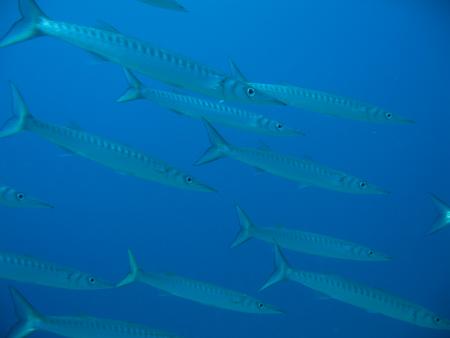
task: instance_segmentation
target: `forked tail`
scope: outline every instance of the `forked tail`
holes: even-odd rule
[[[5,47],[21,42],[43,35],[39,30],[38,25],[39,21],[43,18],[48,18],[44,13],[39,7],[34,0],[19,0],[19,8],[22,18],[13,24],[13,25],[3,38],[0,41],[0,47]]]
[[[230,146],[228,143],[218,132],[207,120],[203,119],[204,125],[207,130],[209,139],[211,145],[197,161],[194,165],[200,165],[212,162],[219,159],[225,157]]]
[[[286,259],[278,246],[274,246],[274,270],[271,275],[266,282],[260,289],[260,291],[261,291],[273,285],[286,279],[287,275],[287,272],[289,268],[289,265]]]
[[[252,238],[252,231],[255,227],[251,220],[244,210],[239,206],[236,206],[237,211],[239,219],[240,229],[240,230],[230,248],[234,248],[242,244]]]
[[[26,128],[26,123],[28,119],[32,117],[24,100],[16,86],[12,83],[10,83],[11,88],[13,116],[0,128],[0,138],[10,136],[18,133]]]
[[[131,284],[137,281],[138,281],[140,274],[141,274],[141,270],[138,265],[136,260],[131,250],[128,250],[128,254],[129,260],[130,270],[127,276],[115,286],[120,287]]]
[[[15,312],[18,319],[17,323],[12,327],[6,337],[9,338],[22,338],[28,336],[39,328],[39,324],[42,320],[43,316],[37,311],[32,306],[19,291],[14,288],[10,287],[10,291],[12,299],[14,303]]]
[[[129,86],[123,95],[117,99],[117,102],[121,103],[136,100],[143,98],[141,89],[142,90],[143,86],[139,79],[135,76],[135,74],[126,68],[123,68]]]
[[[436,205],[439,210],[439,214],[430,231],[429,234],[432,234],[437,232],[445,228],[446,227],[450,226],[450,206],[445,203],[445,202],[435,195],[431,193],[431,196]]]

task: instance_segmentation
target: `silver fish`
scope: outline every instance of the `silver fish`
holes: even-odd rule
[[[25,130],[32,132],[61,147],[71,152],[99,163],[116,171],[147,180],[179,188],[205,192],[216,191],[191,176],[176,169],[162,161],[145,154],[132,148],[77,129],[54,125],[38,120],[31,115],[21,95],[15,85],[11,84],[12,95],[13,99],[14,115],[4,126],[0,131],[0,138],[10,136]]]
[[[118,100],[118,102],[126,102],[139,99],[145,99],[153,102],[178,114],[196,119],[205,119],[213,123],[218,123],[235,128],[267,135],[282,136],[304,135],[302,132],[288,127],[278,121],[270,119],[262,115],[246,110],[229,106],[222,103],[218,103],[200,98],[151,88],[146,88],[131,71],[124,69],[126,77],[130,86],[122,96]]]
[[[241,229],[232,245],[232,248],[236,247],[253,238],[277,245],[284,248],[313,255],[327,257],[349,260],[362,261],[387,261],[391,259],[389,256],[359,244],[325,235],[280,227],[276,228],[272,227],[257,227],[242,208],[237,205],[237,211],[240,223]]]
[[[50,316],[44,315],[36,310],[16,289],[10,287],[10,292],[13,300],[18,321],[10,330],[6,338],[24,338],[36,331],[45,331],[59,336],[68,337],[99,338],[132,338],[136,337],[159,338],[180,338],[180,337],[160,330],[156,330],[143,325],[127,322],[83,316]]]
[[[11,187],[5,186],[0,186],[0,204],[8,207],[17,208],[53,208],[53,206],[43,201],[37,199],[21,191],[19,191]]]
[[[109,25],[102,25],[102,29],[52,20],[40,9],[34,0],[19,0],[19,7],[22,18],[14,24],[0,42],[0,47],[6,47],[33,38],[45,35],[54,37],[85,50],[104,60],[119,64],[126,68],[134,70],[152,78],[174,86],[185,88],[203,94],[221,99],[246,103],[285,104],[258,91],[244,82],[180,54],[154,46],[148,43],[127,36],[122,34]]]
[[[450,330],[450,320],[444,318],[439,316],[425,308],[380,289],[375,288],[334,275],[317,273],[294,269],[289,265],[279,248],[275,246],[275,270],[268,280],[261,289],[265,289],[283,280],[290,280],[301,284],[331,298],[366,310],[371,313],[377,313],[395,319],[410,323],[414,325],[433,329]]]
[[[198,165],[208,163],[224,157],[228,157],[239,161],[265,172],[297,182],[303,186],[314,186],[336,191],[357,194],[387,194],[387,192],[369,183],[365,180],[349,175],[343,172],[328,167],[308,159],[303,159],[277,153],[267,149],[259,149],[238,147],[229,143],[215,130],[213,126],[206,121],[204,121],[208,134],[211,145],[196,163]]]
[[[111,284],[96,277],[91,274],[36,258],[30,256],[6,252],[0,252],[0,279],[4,279],[33,284],[42,285],[48,287],[77,290],[91,290],[108,289],[113,287]]]
[[[410,124],[415,122],[412,120],[403,118],[391,112],[370,104],[347,97],[337,95],[330,93],[287,84],[281,84],[259,83],[248,81],[235,63],[230,59],[230,63],[234,75],[243,81],[245,81],[258,90],[285,103],[289,106],[305,110],[347,119],[377,123],[400,124]]]
[[[157,7],[168,9],[181,12],[187,12],[187,9],[175,0],[139,0],[140,2],[151,5]]]
[[[278,314],[282,313],[280,310],[259,300],[253,298],[243,293],[227,289],[213,284],[184,277],[169,273],[146,273],[139,267],[133,254],[129,250],[130,273],[116,286],[121,287],[136,282],[143,283],[164,291],[175,296],[206,305],[238,312],[261,314]]]

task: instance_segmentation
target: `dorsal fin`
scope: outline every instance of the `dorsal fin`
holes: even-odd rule
[[[229,64],[231,71],[232,76],[244,82],[248,82],[247,78],[246,77],[242,72],[233,59],[229,58]]]
[[[97,22],[96,27],[99,29],[115,33],[120,34],[122,33],[112,25],[106,22],[99,20],[97,20]]]

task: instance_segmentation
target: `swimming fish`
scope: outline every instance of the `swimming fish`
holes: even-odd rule
[[[231,290],[209,283],[187,278],[169,273],[149,273],[145,272],[139,267],[133,254],[129,250],[130,273],[116,286],[121,287],[136,282],[144,283],[178,297],[186,299],[206,305],[239,312],[259,314],[280,314],[282,312],[273,306],[266,304],[243,293]]]
[[[72,268],[63,266],[49,262],[30,256],[6,252],[0,252],[0,279],[4,279],[56,288],[79,290],[91,290],[108,289],[113,287],[111,284],[92,275]]]
[[[303,135],[302,132],[286,127],[283,123],[268,118],[262,115],[251,112],[247,110],[237,108],[196,97],[144,87],[137,77],[131,71],[124,69],[126,77],[130,86],[127,90],[118,100],[118,102],[125,102],[140,99],[145,99],[153,102],[178,114],[196,119],[205,119],[214,123],[219,123],[231,127],[268,135],[281,135],[286,136],[299,135]]]
[[[7,186],[0,186],[0,204],[8,207],[19,208],[53,208],[53,206],[47,203],[30,196],[23,192]]]
[[[275,247],[275,270],[268,280],[261,289],[261,291],[281,281],[286,280],[294,281],[323,294],[331,298],[366,310],[371,313],[377,313],[395,319],[410,323],[418,326],[435,329],[450,330],[450,320],[441,317],[423,307],[389,293],[383,290],[367,286],[363,284],[335,275],[317,273],[294,269],[288,264],[279,247]]]
[[[11,297],[14,303],[15,311],[18,321],[10,330],[6,338],[22,338],[27,337],[35,331],[45,331],[59,336],[68,337],[98,338],[102,337],[115,338],[131,338],[136,337],[159,338],[181,338],[175,335],[158,330],[139,324],[122,321],[113,320],[84,316],[50,316],[44,315],[36,310],[17,289],[10,288]]]
[[[211,192],[216,191],[191,176],[176,169],[170,166],[164,162],[122,144],[107,140],[81,130],[50,124],[37,119],[30,114],[26,105],[21,95],[15,85],[11,84],[13,102],[14,114],[0,131],[0,138],[10,136],[18,133],[23,130],[26,130],[34,133],[70,152],[97,162],[118,172],[123,173],[143,179],[179,188],[205,192]]]
[[[316,90],[309,89],[287,84],[279,84],[259,83],[248,81],[235,63],[231,59],[230,62],[233,73],[237,78],[244,80],[256,89],[276,98],[285,103],[289,106],[301,109],[342,118],[377,123],[404,124],[410,124],[415,122],[412,120],[403,118],[391,112],[376,106],[350,98]]]
[[[187,9],[177,2],[178,1],[172,0],[139,0],[140,2],[148,4],[154,6],[158,7],[172,10],[182,12],[187,12]]]
[[[238,147],[230,144],[219,134],[209,122],[203,121],[208,132],[209,138],[211,145],[196,163],[196,166],[214,161],[224,157],[229,157],[244,163],[265,172],[297,182],[303,186],[314,186],[337,191],[356,194],[387,194],[387,192],[371,184],[366,181],[337,170],[330,168],[308,159],[304,159],[276,153],[269,149],[259,149]]]
[[[433,225],[431,230],[428,234],[432,234],[442,230],[450,225],[450,206],[434,194],[431,194],[432,199],[439,210],[439,214],[437,219]]]
[[[297,230],[288,229],[281,227],[276,228],[270,227],[256,227],[246,213],[241,207],[237,206],[237,211],[240,223],[241,229],[232,245],[233,248],[238,246],[252,238],[255,238],[269,243],[276,244],[284,248],[313,255],[327,257],[359,261],[386,261],[391,259],[388,256],[372,249],[355,243],[324,235]]]
[[[221,99],[246,103],[256,103],[285,105],[282,102],[256,90],[247,84],[224,73],[199,63],[189,58],[168,50],[162,49],[145,42],[123,35],[111,26],[102,24],[102,28],[88,27],[70,23],[55,21],[46,16],[38,6],[34,0],[19,0],[19,7],[22,18],[14,24],[0,42],[0,47],[6,47],[26,40],[45,35],[54,37],[85,50],[101,59],[122,65],[123,67],[137,71],[149,77],[177,87],[181,87],[196,92]]]

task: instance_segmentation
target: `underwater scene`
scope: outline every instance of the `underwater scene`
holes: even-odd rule
[[[140,337],[231,338],[450,338],[450,166],[448,126],[450,122],[450,5],[447,1],[267,0],[254,1],[144,0],[0,0],[0,337],[15,338],[27,337],[118,338]]]

